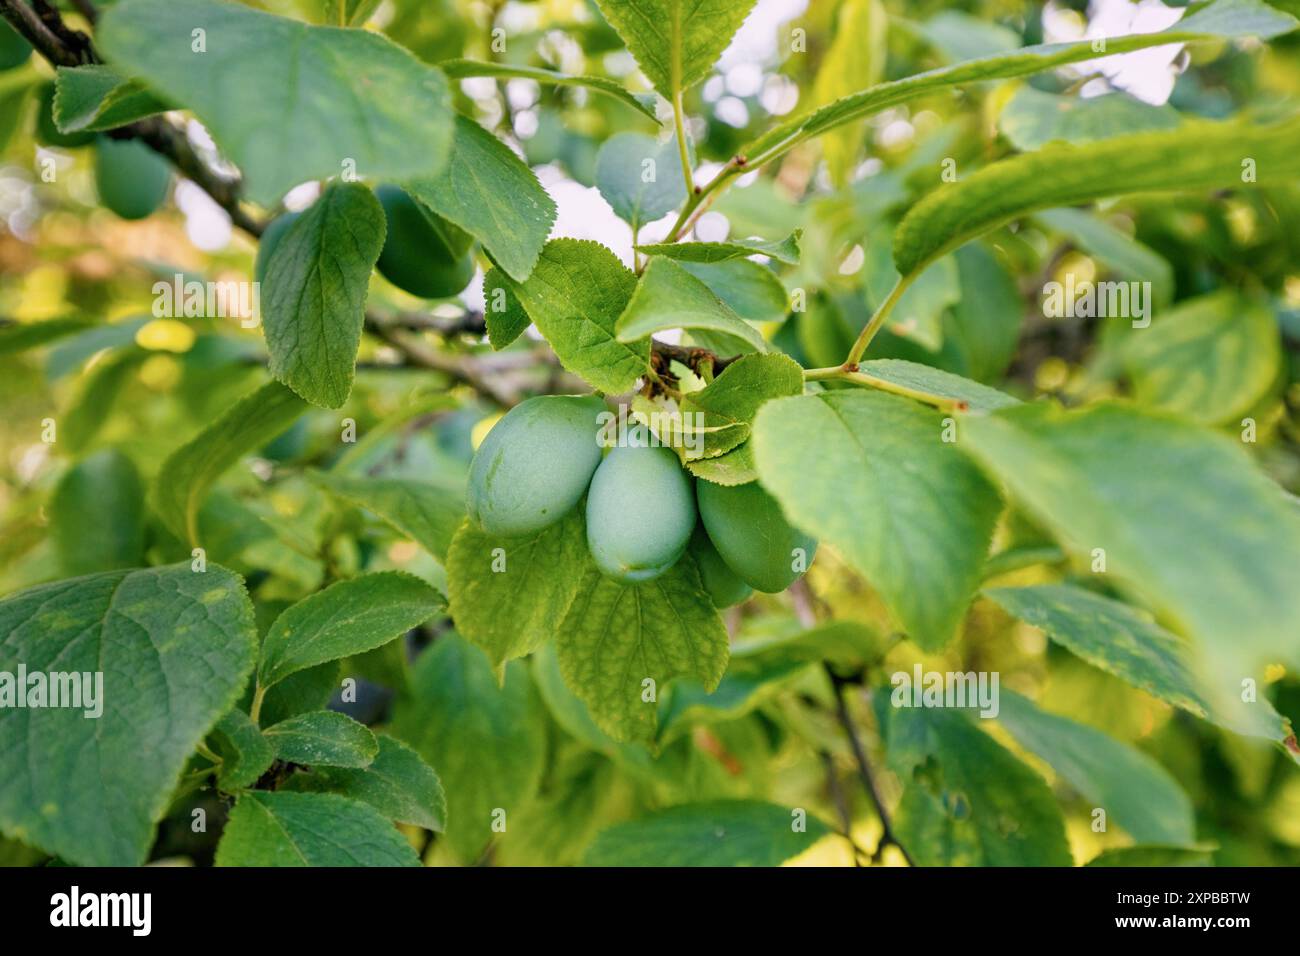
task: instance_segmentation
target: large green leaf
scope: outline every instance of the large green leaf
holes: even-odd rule
[[[1166,103],[1155,107],[1123,92],[1085,98],[1055,94],[1025,86],[1019,89],[1003,109],[999,119],[1001,133],[1020,151],[1034,150],[1054,141],[1082,143],[1140,131],[1172,129],[1181,122],[1179,113]]]
[[[437,173],[446,159],[452,138],[453,122],[448,86],[442,74],[376,32],[319,27],[216,0],[127,0],[106,11],[96,30],[96,42],[110,62],[127,75],[143,79],[157,95],[194,111],[226,154],[242,169],[249,198],[269,207],[289,188],[306,180],[334,177],[350,170],[373,179],[400,179]],[[198,52],[194,30],[202,30],[203,50]]]
[[[508,827],[537,792],[546,760],[546,716],[524,662],[507,663],[500,686],[485,654],[454,633],[442,634],[416,663],[410,696],[397,701],[391,732],[412,746],[437,771],[446,789],[448,803],[446,839],[461,861],[474,863],[495,832],[494,822]]]
[[[108,572],[35,587],[0,600],[0,672],[101,674],[103,680],[93,707],[16,707],[8,700],[0,712],[0,830],[75,864],[91,866],[137,865],[143,862],[182,768],[204,736],[235,703],[252,668],[256,651],[253,610],[238,576],[212,564],[199,574],[186,565]],[[88,720],[84,713],[99,708],[103,714]]]
[[[1193,638],[1206,657],[1200,662],[1213,677],[1211,697],[1239,696],[1240,682],[1268,661],[1300,662],[1300,589],[1295,587],[1294,569],[1300,566],[1300,512],[1268,478],[1258,472],[1238,442],[1182,422],[1110,402],[1072,412],[1044,403],[1007,408],[966,422],[961,443],[1072,553],[1091,566],[1099,548],[1104,550],[1106,578],[1150,603],[1177,631]]]
[[[243,398],[193,439],[173,452],[163,463],[153,488],[153,502],[158,515],[173,533],[198,545],[198,512],[213,482],[243,457],[261,447],[287,429],[305,411],[306,403],[288,388],[278,382],[270,382]]]
[[[290,779],[287,789],[315,792],[332,792],[371,805],[391,820],[441,832],[446,822],[446,797],[438,776],[413,749],[389,736],[377,734],[378,752],[373,761],[363,769],[328,766],[317,767],[311,774],[299,773]]]
[[[861,363],[859,369],[861,374],[888,384],[964,403],[970,410],[989,411],[1018,404],[1018,400],[998,390],[940,369],[901,359],[877,359]]]
[[[726,668],[728,656],[727,633],[703,585],[693,560],[686,555],[672,569],[655,579],[636,585],[624,585],[590,568],[557,634],[557,652],[565,683],[585,703],[598,726],[616,740],[651,740],[656,733],[656,703],[670,681],[678,677],[692,677],[710,691],[716,687]]]
[[[998,720],[1020,744],[1050,765],[1072,788],[1107,815],[1107,823],[1119,823],[1137,842],[1186,846],[1195,843],[1194,807],[1180,786],[1160,764],[1142,752],[1095,729],[1042,710],[1024,697],[1004,688],[1000,691]]]
[[[641,226],[664,216],[679,206],[686,198],[685,182],[676,138],[661,142],[646,134],[623,132],[609,137],[602,145],[597,155],[595,177],[598,190],[617,215],[633,227],[634,233]]]
[[[1131,134],[1080,146],[1054,145],[997,162],[959,181],[936,189],[911,208],[894,234],[894,261],[903,276],[919,274],[929,263],[984,232],[1035,210],[1084,203],[1110,196],[1157,190],[1221,189],[1244,186],[1244,160],[1254,161],[1258,185],[1282,185],[1300,175],[1300,119],[1293,118],[1269,125],[1252,125],[1239,121],[1228,123],[1188,123],[1172,131]]]
[[[139,81],[127,79],[111,67],[100,64],[71,68],[59,67],[56,77],[56,93],[53,104],[53,118],[59,130],[65,134],[81,131],[99,131],[112,129],[172,108],[147,90]]]
[[[653,94],[635,94],[628,91],[615,81],[605,77],[585,75],[574,75],[533,66],[461,59],[441,61],[438,66],[446,76],[452,79],[476,77],[513,78],[528,79],[543,85],[582,87],[610,96],[624,103],[657,123]]]
[[[1266,698],[1250,704],[1235,698],[1214,702],[1204,693],[1190,660],[1190,649],[1186,642],[1158,626],[1148,615],[1115,600],[1069,585],[1042,585],[1033,587],[988,589],[984,593],[1011,614],[1032,625],[1041,628],[1050,638],[1094,666],[1108,672],[1170,704],[1236,732],[1266,738],[1280,744],[1294,740],[1290,724],[1276,712]],[[1300,754],[1292,743],[1293,757]]]
[[[64,573],[71,576],[138,566],[144,563],[145,540],[143,486],[136,468],[129,458],[115,449],[104,449],[77,463],[62,476],[49,502],[50,536]]]
[[[567,370],[579,375],[597,389],[614,394],[628,390],[645,371],[649,361],[649,341],[627,344],[617,341],[614,324],[625,309],[636,285],[636,278],[607,247],[595,242],[560,238],[547,244],[533,272],[525,282],[509,284],[511,289]]]
[[[1095,42],[1091,39],[1072,43],[1046,44],[985,56],[870,87],[808,113],[798,115],[769,130],[742,151],[750,160],[767,161],[783,154],[804,140],[940,90],[985,81],[1022,77],[1061,66],[1099,58]],[[1297,25],[1297,19],[1258,0],[1215,0],[1164,31],[1105,39],[1105,55],[1129,52],[1171,43],[1198,43],[1225,37],[1257,36],[1266,39],[1292,31]]]
[[[367,651],[404,635],[407,631],[429,620],[446,606],[440,594],[417,577],[398,571],[381,571],[338,582],[292,605],[275,620],[263,643],[258,673],[259,683],[265,688],[305,668]]]
[[[364,768],[370,765],[378,753],[378,743],[372,731],[364,725],[341,713],[322,710],[297,715],[266,728],[262,736],[275,747],[276,756],[283,761],[314,767],[318,765],[349,768]]]
[[[310,402],[330,408],[342,407],[351,392],[370,276],[384,243],[386,224],[383,210],[373,192],[360,183],[336,183],[327,188],[317,202],[297,217],[275,247],[266,269],[263,321],[272,374]]]
[[[480,241],[495,263],[514,279],[523,281],[531,272],[552,228],[556,213],[556,205],[529,167],[506,145],[473,120],[457,114],[452,152],[448,163],[436,177],[422,176],[408,181],[407,188],[412,196]]]
[[[1205,424],[1238,424],[1241,416],[1249,412],[1275,382],[1282,359],[1279,328],[1272,309],[1265,303],[1225,291],[1183,301],[1176,308],[1160,314],[1149,328],[1127,330],[1122,359],[1136,399],[1143,405],[1173,412]]]
[[[872,390],[853,389],[782,399],[767,403],[758,413],[752,441],[760,479],[796,526],[836,547],[879,593],[910,637],[927,650],[938,650],[954,635],[979,580],[996,518],[1002,508],[995,490],[962,455],[956,443],[943,441],[944,423],[941,414],[908,400]]]
[[[770,268],[748,259],[737,258],[715,263],[683,262],[682,268],[691,273],[708,287],[741,318],[752,321],[776,321],[785,318],[789,304],[789,300],[782,282]]]
[[[1061,813],[1044,779],[976,726],[976,719],[959,710],[924,708],[881,709],[887,714],[887,751],[890,764],[906,785],[895,819],[895,831],[913,859],[921,866],[1070,866],[1072,861]]]
[[[705,77],[752,9],[757,0],[597,0],[597,5],[606,19],[618,32],[656,90],[669,100]]]
[[[294,867],[419,866],[419,858],[397,829],[372,806],[332,794],[250,791],[243,794],[231,812],[216,853],[216,866]]]
[[[766,351],[767,345],[760,333],[740,317],[702,282],[670,258],[653,257],[641,277],[624,311],[618,318],[615,327],[619,342],[632,343],[649,337],[654,333],[676,328],[703,329],[724,333],[743,340],[755,350]]]
[[[464,489],[458,485],[436,483],[409,478],[355,476],[330,472],[314,472],[309,476],[314,483],[349,503],[372,512],[400,533],[409,537],[441,561],[445,559],[453,535],[464,516]]]
[[[599,832],[582,861],[586,866],[777,866],[799,855],[833,831],[815,816],[760,801],[723,801],[678,806],[614,826]]]
[[[1025,312],[1025,306],[1013,275],[992,251],[980,243],[972,243],[955,251],[953,258],[957,265],[960,296],[943,325],[944,354],[957,358],[951,369],[981,382],[999,381],[1015,353]]]
[[[448,585],[451,613],[461,633],[484,650],[495,668],[507,661],[527,654],[555,635],[574,597],[588,564],[584,521],[578,508],[557,523],[532,535],[518,538],[493,538],[467,519],[451,542],[447,563]]]

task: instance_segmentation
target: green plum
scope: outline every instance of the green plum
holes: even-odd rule
[[[489,534],[517,536],[535,533],[561,520],[580,500],[602,459],[597,437],[599,415],[606,409],[602,400],[594,396],[539,396],[520,403],[493,426],[477,450],[470,465],[467,499],[468,514]]]
[[[726,486],[701,480],[696,487],[700,515],[709,537],[724,562],[746,583],[758,591],[776,593],[786,589],[812,561],[817,545],[815,540],[793,528],[786,520],[778,503],[756,482],[735,486]]]

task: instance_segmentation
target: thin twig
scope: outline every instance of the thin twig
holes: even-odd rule
[[[874,805],[882,826],[882,835],[876,850],[876,858],[880,857],[885,847],[892,845],[897,847],[910,867],[915,865],[913,859],[894,833],[891,818],[879,790],[872,768],[861,743],[847,706],[844,687],[850,683],[837,675],[829,665],[823,665],[827,675],[833,686],[838,719],[848,738],[863,786]]]

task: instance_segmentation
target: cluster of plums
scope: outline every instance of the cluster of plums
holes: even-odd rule
[[[438,299],[456,295],[468,285],[475,273],[472,237],[419,203],[398,186],[384,184],[377,187],[375,192],[385,214],[387,225],[386,237],[376,267],[387,280],[402,290],[421,298]],[[255,269],[255,279],[262,281],[271,253],[300,213],[290,212],[279,216],[268,226],[261,238]]]
[[[773,593],[786,589],[812,561],[817,542],[788,525],[777,502],[755,482],[731,487],[693,479],[670,448],[650,444],[645,433],[602,454],[599,422],[608,415],[602,400],[594,396],[542,396],[523,401],[494,425],[478,449],[471,464],[467,497],[468,514],[488,535],[507,537],[535,534],[565,517],[586,494],[586,528],[588,548],[600,572],[623,582],[643,582],[665,573],[690,549],[716,607],[728,607],[744,599],[754,590]]]

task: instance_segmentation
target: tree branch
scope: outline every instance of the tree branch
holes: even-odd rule
[[[77,66],[89,62],[67,45],[33,9],[19,0],[0,0],[0,14],[46,59],[55,66]]]
[[[891,818],[878,788],[874,773],[859,738],[848,709],[843,687],[851,684],[835,673],[829,665],[822,665],[833,686],[838,719],[848,738],[863,786],[874,805],[882,826],[882,835],[876,849],[876,859],[880,858],[885,847],[892,845],[897,847],[910,867],[916,865],[908,852],[898,839],[893,830]]]

